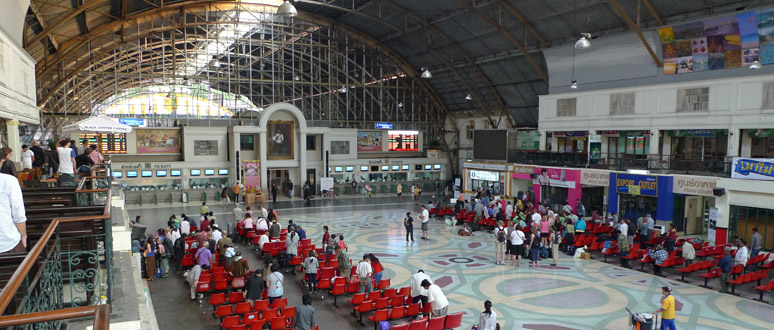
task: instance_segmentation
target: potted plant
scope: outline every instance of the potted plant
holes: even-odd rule
[[[432,139],[428,141],[428,150],[440,150],[441,144],[440,140],[436,138],[432,138]]]

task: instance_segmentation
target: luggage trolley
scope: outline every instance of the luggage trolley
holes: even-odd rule
[[[624,309],[630,314],[629,323],[633,330],[655,330],[658,323],[658,315],[655,315],[647,313],[633,313],[627,308]]]

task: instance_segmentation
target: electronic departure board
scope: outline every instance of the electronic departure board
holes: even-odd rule
[[[79,134],[79,140],[81,144],[87,140],[89,145],[94,144],[98,145],[99,153],[106,154],[126,154],[126,133],[85,133],[83,134]]]

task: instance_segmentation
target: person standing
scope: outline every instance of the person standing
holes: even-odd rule
[[[667,252],[670,252],[674,251],[677,238],[677,232],[675,227],[673,223],[669,223],[669,228],[666,239],[665,240],[666,248]]]
[[[40,145],[40,141],[34,141],[33,146],[29,149],[33,152],[34,156],[32,165],[35,170],[35,178],[37,178],[41,175],[42,169],[46,161],[45,151]]]
[[[629,253],[629,246],[627,238],[625,234],[619,230],[617,233],[617,241],[619,252],[620,263],[622,267],[631,268],[628,263],[628,259],[626,259]]]
[[[747,246],[746,248],[747,243],[744,239],[740,239],[738,245],[739,243],[739,247],[735,255],[734,260],[734,265],[741,265],[745,267],[748,260],[748,256],[749,252]]]
[[[648,224],[647,222],[644,218],[643,221],[640,225],[639,228],[640,242],[643,247],[647,246],[647,242],[648,243],[650,239],[648,235]]]
[[[371,292],[371,282],[373,274],[373,271],[368,255],[364,255],[360,263],[357,265],[356,272],[360,281],[360,293],[364,292]]]
[[[339,265],[338,270],[339,276],[345,277],[349,278],[351,271],[351,262],[345,250],[340,247],[341,246],[336,246],[335,249],[336,258]]]
[[[507,232],[504,227],[504,221],[498,221],[498,226],[494,230],[494,235],[495,239],[494,246],[495,244],[496,261],[496,265],[505,265],[505,252],[506,242],[508,238],[507,236]]]
[[[485,311],[481,313],[477,329],[480,330],[493,330],[497,329],[497,317],[496,313],[492,309],[492,302],[489,300],[485,300],[484,305]]]
[[[237,204],[238,207],[239,201],[239,197],[241,192],[241,188],[239,182],[236,182],[232,188],[233,190],[235,203]],[[237,221],[237,218],[235,218],[235,221]]]
[[[550,229],[549,238],[549,242],[551,250],[553,263],[552,262],[551,266],[557,266],[557,262],[559,251],[559,247],[562,240],[559,229],[558,231],[553,225]]]
[[[417,273],[413,274],[410,280],[412,303],[416,303],[421,302],[423,307],[428,301],[427,293],[427,289],[421,285],[426,281],[433,281],[430,277],[424,273],[421,269],[417,271]],[[414,315],[414,319],[418,318]]]
[[[368,255],[371,265],[373,271],[373,275],[374,283],[378,286],[382,279],[384,268],[379,259],[372,253],[368,254]]]
[[[396,188],[398,200],[400,202],[402,202],[402,198],[403,188],[402,184],[399,182],[398,181]]]
[[[291,199],[292,199],[293,195],[293,190],[294,186],[292,180],[288,178],[287,187],[288,198]]]
[[[518,264],[520,268],[522,264],[521,264],[524,246],[525,238],[525,234],[521,231],[521,227],[518,223],[514,224],[514,230],[510,234],[511,246],[512,250],[510,251],[511,257],[511,266],[515,266],[516,259],[518,258]]]
[[[537,268],[538,266],[540,247],[541,241],[540,241],[538,228],[533,226],[532,229],[532,234],[530,235],[529,242],[530,249],[531,265],[529,266]]]
[[[143,257],[145,258],[146,272],[149,281],[153,281],[156,277],[156,272],[157,268],[156,263],[156,247],[154,241],[153,235],[147,235],[145,247],[143,251]]]
[[[427,290],[428,303],[430,304],[433,316],[434,317],[439,317],[447,315],[449,303],[447,299],[439,286],[435,284],[431,284],[430,280],[424,280],[421,284],[422,287]]]
[[[19,253],[26,252],[27,244],[26,221],[27,221],[22,192],[17,178],[9,175],[0,174],[0,254],[8,252],[13,253],[17,252]],[[6,160],[0,159],[0,168]]]
[[[627,237],[628,244],[631,246],[634,244],[634,237],[636,232],[636,228],[634,223],[633,225],[631,218],[626,218],[625,220],[627,227],[626,226],[627,229],[625,233]]]
[[[647,222],[648,230],[647,236],[650,240],[651,237],[653,237],[653,233],[655,229],[655,220],[652,218],[650,213],[647,213],[644,220]]]
[[[754,257],[758,255],[761,249],[762,238],[758,231],[758,227],[752,228],[753,234],[750,241],[750,245],[752,252],[751,257]]]
[[[89,156],[95,164],[101,164],[104,162],[104,158],[102,154],[98,151],[98,147],[96,144],[92,144],[88,147],[91,149],[91,154],[90,152]]]
[[[2,147],[0,150],[0,158],[4,161],[0,165],[0,173],[10,175],[17,178],[17,172],[14,163],[9,159],[12,155],[13,151],[10,147]]]
[[[657,310],[652,313],[653,314],[662,313],[661,330],[676,330],[675,319],[675,298],[671,294],[671,288],[666,286],[662,288],[661,308]]]
[[[311,298],[309,294],[304,294],[302,297],[302,305],[296,305],[296,311],[294,325],[295,329],[302,330],[311,330],[317,326],[315,319],[315,308],[311,306]]]
[[[311,188],[308,182],[306,182],[303,187],[303,197],[305,201],[305,205],[308,206],[310,206],[311,194],[312,196]]]
[[[434,184],[435,192],[435,196],[439,196],[440,194],[440,183],[438,179],[436,179]]]
[[[34,161],[34,153],[30,150],[29,149],[27,145],[25,144],[26,145],[22,145],[21,160],[22,170],[25,170],[32,169],[32,165]]]
[[[332,246],[329,241],[330,241],[330,236],[329,229],[327,225],[324,225],[323,228],[324,233],[322,239],[322,243],[324,251],[325,249],[326,251],[329,246]]]
[[[692,264],[694,259],[695,259],[695,249],[693,245],[689,242],[686,241],[682,246],[682,254],[685,260],[685,266]]]
[[[200,208],[200,215],[203,216],[209,215],[210,210],[208,206],[207,207],[206,202],[202,202],[202,206]]]
[[[291,260],[295,257],[298,252],[298,247],[299,239],[298,235],[295,231],[291,231],[286,240],[286,257],[289,265]],[[295,275],[295,267],[291,266],[292,274]]]
[[[317,273],[319,266],[319,260],[317,259],[316,252],[313,250],[308,252],[308,254],[303,263],[304,273],[306,274],[307,278],[308,289],[310,293],[317,293]]]
[[[200,244],[197,251],[194,256],[198,264],[202,266],[211,266],[211,261],[212,253],[209,248],[209,241],[205,241]]]
[[[413,226],[414,220],[412,216],[411,217],[411,212],[407,212],[403,223],[406,230],[406,240],[408,243],[410,237],[412,242],[414,241],[413,232]],[[327,230],[326,233],[327,235]]]
[[[357,193],[357,185],[358,185],[357,181],[353,179],[351,186],[352,190],[352,194],[354,197]]]
[[[423,234],[422,239],[430,240],[429,239],[429,230],[428,230],[430,218],[429,213],[426,206],[425,205],[421,205],[422,212],[420,218],[421,222],[421,226]]]
[[[260,300],[263,293],[266,288],[266,282],[263,277],[263,273],[262,269],[256,269],[248,278],[246,282],[246,290],[247,288],[246,300],[252,305],[256,300]]]
[[[731,249],[728,245],[724,249],[724,253],[722,257],[718,260],[718,266],[721,270],[721,274],[719,278],[720,282],[721,288],[719,292],[722,293],[728,293],[728,281],[731,271],[733,267],[733,260],[730,254]]]
[[[279,266],[275,263],[270,267],[271,273],[267,278],[268,284],[268,297],[270,306],[274,301],[274,300],[282,298],[284,291],[284,278],[283,274],[279,272]]]

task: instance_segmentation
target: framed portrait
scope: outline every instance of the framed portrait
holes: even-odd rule
[[[294,122],[290,121],[269,121],[267,127],[267,159],[271,160],[280,159],[294,159],[294,134],[293,130]]]

